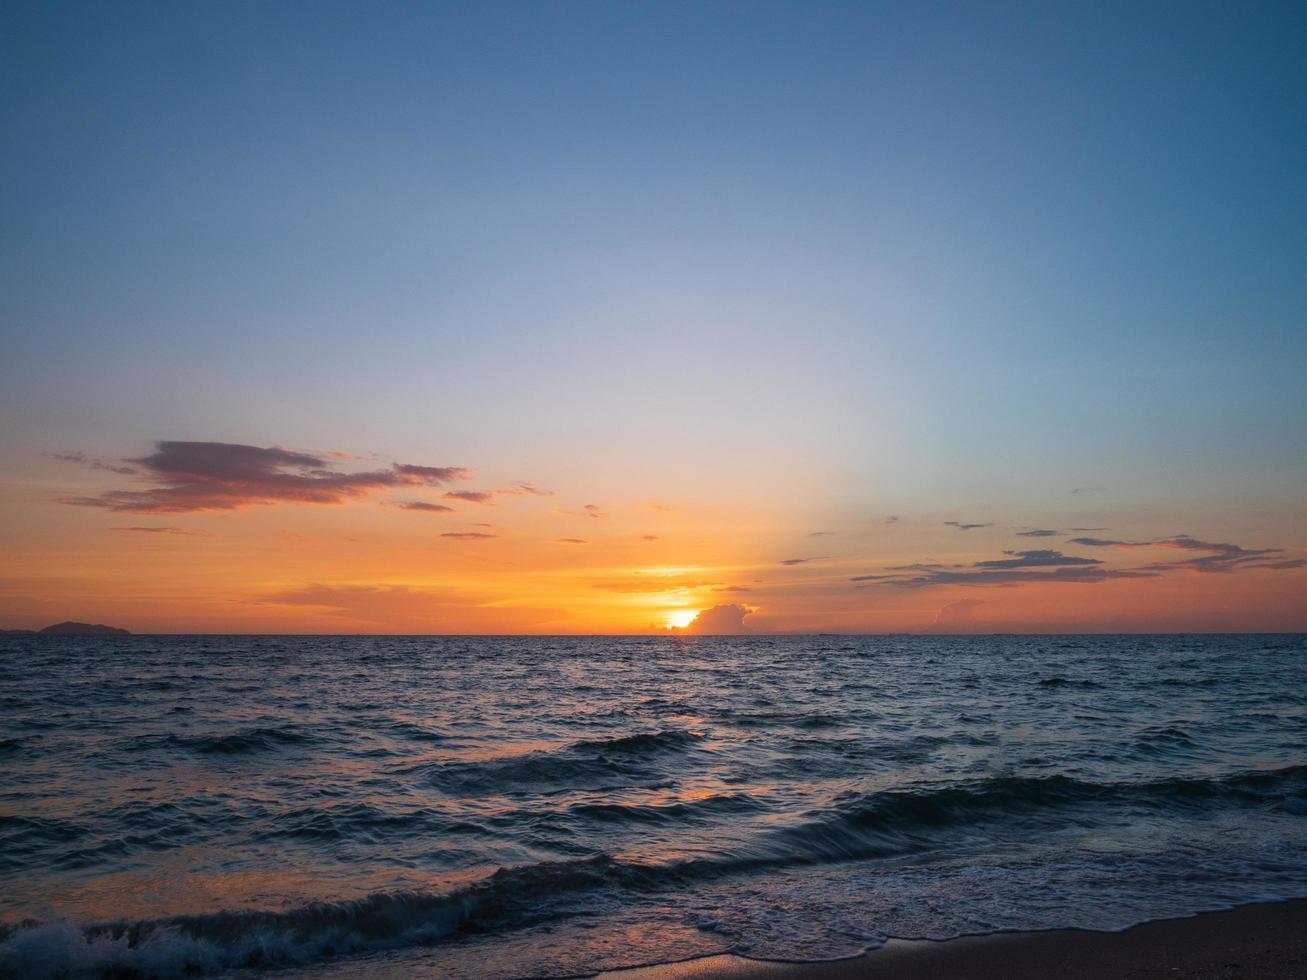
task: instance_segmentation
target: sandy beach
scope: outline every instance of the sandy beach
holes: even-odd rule
[[[1235,910],[1150,922],[1116,933],[1067,930],[971,937],[942,942],[896,940],[861,958],[826,963],[806,964],[768,963],[726,956],[602,974],[603,980],[1034,980],[1057,976],[1061,980],[1157,980],[1164,978],[1299,980],[1307,977],[1307,900],[1243,906]]]

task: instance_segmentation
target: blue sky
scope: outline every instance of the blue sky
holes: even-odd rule
[[[1289,526],[1302,514],[1307,352],[1307,126],[1307,11],[1299,4],[840,4],[836,3],[96,4],[13,2],[0,15],[0,117],[6,137],[0,172],[3,449],[18,465],[67,448],[125,456],[160,437],[442,456],[628,493],[657,476],[728,499],[785,491],[833,513],[923,501],[938,509],[1063,499],[1073,486],[1108,486],[1125,508],[1285,507]]]

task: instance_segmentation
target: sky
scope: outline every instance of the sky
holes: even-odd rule
[[[0,13],[0,628],[30,628],[65,619],[112,623],[140,632],[493,633],[1307,630],[1307,9],[1300,4],[594,3],[11,3]]]

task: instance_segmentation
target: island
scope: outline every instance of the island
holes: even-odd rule
[[[40,635],[67,636],[131,636],[130,631],[121,628],[100,624],[93,624],[71,621],[66,621],[45,627],[39,630],[6,630],[0,631],[0,635],[25,635],[29,636]]]

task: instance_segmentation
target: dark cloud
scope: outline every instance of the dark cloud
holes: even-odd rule
[[[754,611],[748,607],[740,604],[728,604],[715,606],[702,611],[683,629],[674,631],[697,635],[740,635],[750,633],[750,629],[743,620]]]
[[[778,563],[785,566],[794,566],[811,562],[826,560],[826,556],[817,556],[815,557],[793,558],[781,560]]]
[[[151,455],[132,460],[142,474],[159,485],[141,490],[112,490],[95,496],[67,498],[58,502],[79,506],[89,506],[130,513],[180,513],[211,510],[232,510],[244,507],[285,503],[324,505],[339,504],[389,488],[435,485],[467,475],[462,467],[431,467],[394,463],[389,469],[358,472],[339,472],[323,457],[276,447],[260,447],[228,443],[160,441]]]
[[[443,538],[455,540],[470,541],[492,539],[497,537],[497,535],[480,532],[447,532],[440,535]]]
[[[1208,573],[1228,573],[1243,569],[1265,569],[1282,570],[1301,567],[1298,559],[1279,559],[1286,551],[1282,548],[1247,549],[1234,544],[1202,541],[1186,535],[1179,535],[1167,538],[1138,541],[1092,538],[1087,537],[1070,539],[1072,543],[1088,546],[1126,550],[1157,549],[1195,553],[1196,557],[1167,562],[1157,562],[1143,567],[1151,571],[1182,569]]]
[[[855,583],[876,582],[900,588],[920,588],[944,585],[1006,586],[1042,582],[1089,583],[1118,579],[1152,578],[1182,570],[1206,573],[1229,573],[1252,569],[1283,570],[1307,567],[1307,559],[1282,558],[1283,548],[1248,549],[1234,544],[1207,542],[1182,535],[1146,541],[1127,541],[1093,538],[1072,539],[1073,544],[1129,550],[1159,549],[1193,553],[1195,557],[1153,563],[1131,568],[1109,568],[1099,559],[1069,556],[1053,550],[1004,551],[1008,558],[981,561],[968,566],[946,566],[931,562],[889,567],[882,573],[857,576],[850,580]]]
[[[653,541],[660,540],[660,536],[652,534],[645,534],[641,536],[641,540],[648,541]]]
[[[1153,571],[1108,569],[1099,565],[1055,567],[1047,571],[1034,571],[1021,568],[950,570],[932,572],[913,576],[896,576],[885,584],[905,588],[919,588],[943,585],[1007,585],[1046,582],[1082,583],[1121,579],[1152,578],[1159,574]]]
[[[1060,535],[1060,531],[1049,529],[1033,529],[1025,531],[1017,532],[1017,536],[1028,537],[1050,537]]]
[[[835,536],[835,532],[827,531],[815,531],[809,533],[807,537],[814,538]]]
[[[1029,550],[1027,551],[1004,551],[1005,555],[1013,556],[1007,559],[980,561],[973,567],[985,569],[1009,569],[1033,567],[1062,567],[1096,565],[1103,564],[1097,559],[1067,556],[1058,551],[1050,550]]]
[[[713,591],[718,592],[743,593],[752,591],[750,588],[742,586],[721,586],[713,589]]]
[[[883,524],[890,525],[896,524],[900,522],[900,517],[896,515],[890,515],[884,518]]]
[[[947,526],[951,526],[961,531],[968,531],[974,529],[993,527],[993,523],[966,523],[955,521],[942,522]]]
[[[602,518],[604,515],[600,507],[595,504],[586,504],[583,508],[586,515],[592,518]]]
[[[1098,532],[1109,530],[1109,528],[1103,527],[1074,527],[1067,530],[1077,533]]]
[[[1149,567],[1159,569],[1170,567],[1187,569],[1207,573],[1228,573],[1244,568],[1275,568],[1284,567],[1283,562],[1269,560],[1286,552],[1282,548],[1246,549],[1235,544],[1206,542],[1184,535],[1152,542],[1148,546],[1162,549],[1201,553],[1196,557],[1168,563],[1159,563]],[[1286,567],[1299,567],[1291,564]]]
[[[452,513],[455,509],[447,505],[422,501],[404,501],[397,504],[401,508],[407,510],[434,513]]]
[[[560,539],[555,539],[557,543],[579,544],[584,544],[588,543],[585,539],[573,538],[558,538]]]

